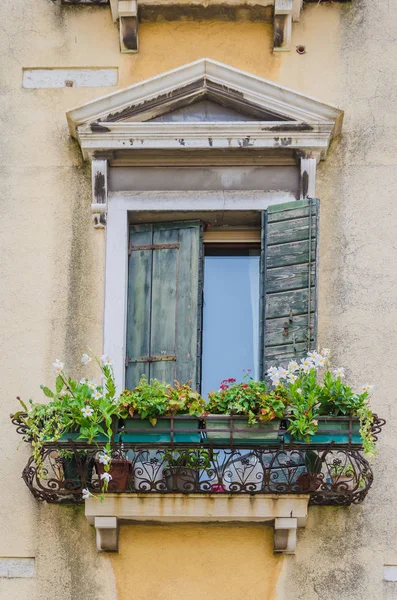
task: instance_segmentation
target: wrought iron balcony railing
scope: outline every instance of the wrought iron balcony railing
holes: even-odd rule
[[[195,494],[309,494],[311,505],[348,505],[362,503],[373,483],[373,472],[362,451],[362,445],[353,443],[354,419],[350,420],[347,443],[339,444],[333,442],[301,443],[291,440],[285,429],[280,429],[277,440],[257,439],[253,442],[241,439],[242,432],[246,430],[237,418],[229,419],[228,437],[209,440],[201,422],[197,430],[189,430],[187,424],[181,429],[184,417],[174,417],[168,427],[169,441],[125,441],[129,436],[120,435],[125,429],[115,426],[112,444],[112,458],[108,491],[114,493],[139,494],[168,494],[172,493]],[[95,495],[102,492],[104,465],[100,461],[105,442],[90,444],[71,439],[54,443],[47,443],[43,449],[41,468],[31,457],[23,472],[23,479],[36,499],[54,503],[82,503],[84,489]],[[189,432],[199,433],[197,441],[182,442],[175,441],[174,435]],[[372,428],[375,438],[385,422],[377,417]],[[327,429],[327,434],[341,431]]]

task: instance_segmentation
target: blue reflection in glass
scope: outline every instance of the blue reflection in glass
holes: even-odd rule
[[[259,250],[242,250],[240,256],[231,251],[229,255],[213,255],[205,257],[204,284],[203,331],[202,376],[202,393],[205,398],[209,391],[218,390],[221,380],[233,377],[240,381],[243,375],[243,370],[251,369],[253,378],[258,380],[259,353]]]

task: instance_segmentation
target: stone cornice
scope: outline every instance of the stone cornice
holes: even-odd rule
[[[269,81],[209,59],[201,59],[100,98],[68,112],[67,116],[71,134],[79,140],[85,158],[92,158],[95,152],[154,149],[160,152],[178,149],[282,148],[300,150],[318,158],[324,158],[331,140],[340,133],[343,117],[343,111],[314,99]],[[151,120],[204,97],[208,97],[242,113],[254,116],[254,121],[157,122]]]
[[[315,155],[321,159],[325,158],[334,125],[332,122],[309,126],[302,123],[287,122],[280,126],[280,122],[229,122],[221,123],[107,123],[102,132],[92,131],[90,126],[79,127],[79,139],[84,158],[92,159],[96,153],[102,151],[145,150],[157,150],[163,152],[179,149],[191,150],[216,149],[226,150],[235,148],[258,149],[288,149],[299,150],[309,155]]]
[[[124,53],[138,52],[138,21],[155,21],[201,20],[208,19],[217,20],[274,22],[273,51],[289,51],[291,46],[292,23],[299,20],[304,0],[228,0],[224,2],[210,2],[203,0],[141,0],[132,0],[61,0],[62,5],[106,5],[110,4],[113,20],[119,23],[120,37],[120,50]]]

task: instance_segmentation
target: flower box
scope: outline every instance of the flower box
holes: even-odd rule
[[[293,436],[286,431],[284,438],[285,443],[299,443],[324,444],[333,443],[336,445],[345,445],[350,444],[362,446],[363,442],[360,432],[360,420],[356,417],[322,417],[318,419],[318,428],[316,433],[307,439],[301,439]]]
[[[166,443],[172,441],[179,443],[199,443],[201,438],[201,433],[199,429],[200,421],[195,417],[184,416],[171,419],[170,417],[159,417],[154,427],[152,426],[148,419],[142,419],[138,417],[127,418],[124,422],[124,427],[120,432],[120,441],[134,443]],[[171,436],[173,431],[173,440]]]
[[[72,432],[67,432],[63,434],[59,440],[59,442],[68,442],[70,439],[74,442],[85,443],[88,441],[85,439],[77,439],[80,437],[81,433],[80,431],[76,431]],[[94,442],[106,442],[108,441],[108,437],[102,434],[100,434],[96,436],[95,435]],[[115,441],[119,441],[116,438]]]
[[[280,420],[276,419],[266,422],[258,422],[252,425],[248,424],[248,418],[244,416],[239,416],[209,415],[206,419],[205,423],[206,441],[213,441],[217,443],[250,444],[260,444],[265,442],[267,444],[280,444]]]

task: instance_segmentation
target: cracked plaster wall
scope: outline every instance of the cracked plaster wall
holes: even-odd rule
[[[0,517],[2,525],[0,557],[36,557],[36,578],[24,580],[0,580],[0,598],[15,600],[28,596],[32,600],[77,600],[102,598],[175,600],[175,583],[191,591],[189,597],[212,597],[210,588],[200,596],[200,582],[210,568],[217,569],[216,597],[240,600],[247,585],[254,600],[321,600],[396,599],[397,583],[382,583],[382,565],[397,562],[396,478],[393,464],[396,447],[395,359],[397,274],[396,269],[396,120],[397,72],[395,68],[396,42],[390,34],[397,26],[397,3],[393,0],[357,0],[343,5],[324,2],[305,7],[300,23],[294,23],[292,46],[306,45],[307,54],[271,53],[272,25],[257,23],[153,23],[140,25],[140,50],[138,55],[120,55],[117,26],[112,23],[109,8],[61,7],[49,0],[3,0],[0,6],[0,121],[1,125],[0,160],[2,230],[0,235],[2,387],[0,421]],[[202,537],[198,527],[162,531],[151,527],[122,529],[122,553],[113,559],[95,554],[94,532],[86,522],[81,509],[40,505],[31,497],[19,476],[29,454],[9,424],[8,414],[16,408],[14,397],[40,399],[39,384],[52,382],[51,363],[55,358],[64,359],[68,367],[79,370],[79,356],[88,347],[100,351],[102,336],[104,234],[92,228],[90,212],[90,173],[68,132],[65,111],[114,89],[67,88],[54,90],[22,90],[22,67],[118,67],[120,88],[205,55],[337,105],[346,110],[343,133],[318,171],[318,194],[321,199],[320,342],[332,349],[336,365],[344,365],[354,384],[376,383],[374,407],[388,422],[374,466],[375,484],[364,505],[350,508],[311,508],[308,527],[299,533],[296,557],[273,558],[267,529],[208,528]],[[164,585],[154,592],[146,586],[148,578],[155,577],[157,563]],[[231,564],[237,560],[241,577],[237,586],[228,585]],[[177,577],[166,579],[170,554],[178,561]],[[196,551],[198,535],[202,554],[218,549],[212,561],[203,560]],[[197,567],[188,580],[182,576],[194,560]],[[134,562],[142,548],[148,561]],[[134,591],[125,588],[126,572]]]

